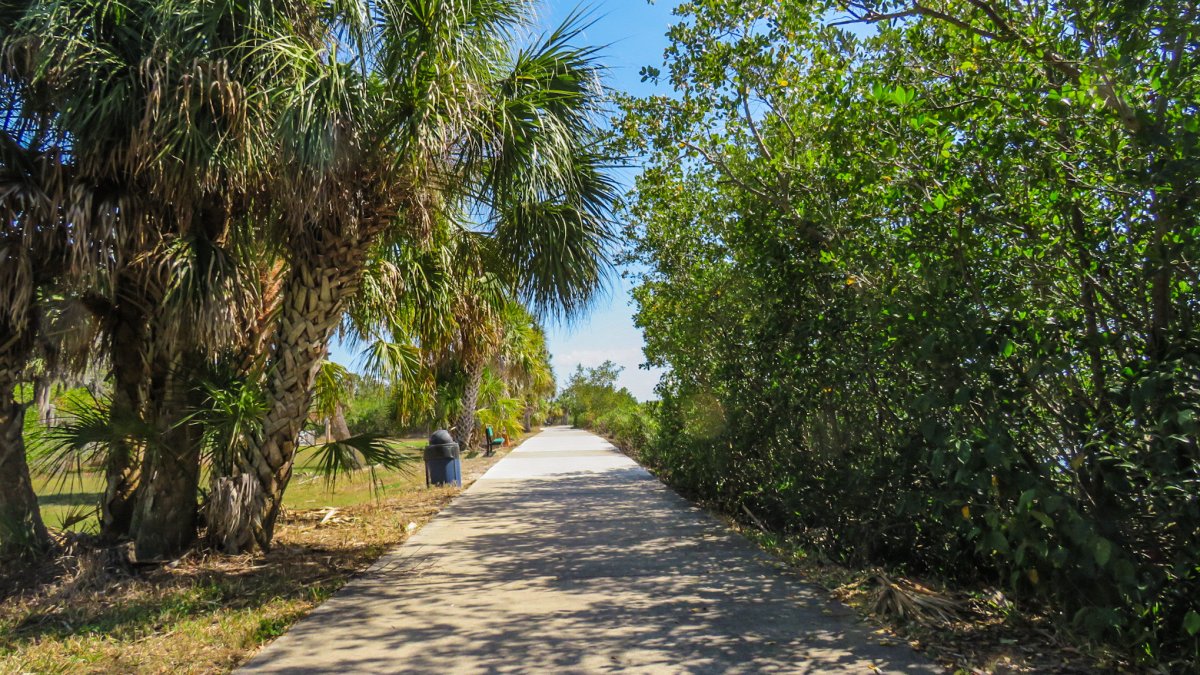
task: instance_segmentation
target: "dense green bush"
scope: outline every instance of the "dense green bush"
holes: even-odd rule
[[[627,452],[637,455],[650,445],[656,430],[656,424],[653,413],[654,401],[620,408],[602,413],[595,418],[591,428],[613,440],[615,444]]]
[[[873,27],[853,34],[827,24],[832,5],[760,1],[738,4],[713,1],[684,3],[685,21],[672,28],[667,75],[677,95],[624,101],[625,152],[650,156],[630,206],[633,258],[647,269],[635,294],[650,362],[672,369],[660,388],[657,437],[642,457],[679,487],[757,518],[833,556],[856,563],[879,563],[966,583],[989,582],[1061,612],[1066,623],[1150,661],[1193,667],[1200,656],[1200,332],[1199,124],[1195,8],[1178,4],[1035,3],[1017,7],[951,0],[891,22],[880,18],[896,7],[850,3],[851,14]]]
[[[357,395],[351,400],[346,413],[347,425],[353,434],[383,434],[396,435],[403,432],[397,420],[395,403],[387,392],[369,392],[371,393]]]

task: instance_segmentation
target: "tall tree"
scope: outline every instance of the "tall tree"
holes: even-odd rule
[[[47,550],[51,543],[39,512],[30,477],[24,441],[25,405],[16,401],[16,386],[26,381],[46,309],[43,297],[66,278],[102,268],[118,219],[118,202],[75,173],[64,158],[62,135],[29,105],[28,83],[10,69],[0,79],[0,102],[4,123],[0,130],[0,217],[5,225],[0,231],[0,468],[0,547],[39,552]],[[73,214],[88,221],[82,224],[68,218]]]
[[[1058,609],[1076,628],[1127,647],[1141,658],[1193,659],[1200,645],[1200,609],[1195,602],[1196,511],[1186,496],[1196,477],[1197,344],[1194,272],[1197,176],[1195,4],[1010,3],[948,0],[933,2],[845,3],[685,3],[668,52],[668,71],[645,73],[671,83],[677,94],[626,101],[625,150],[649,156],[630,207],[636,257],[648,270],[635,292],[650,362],[671,368],[660,389],[660,439],[646,456],[683,485],[849,560],[900,565],[970,582],[983,579]]]
[[[274,109],[264,99],[274,87],[287,87],[286,73],[272,49],[284,38],[296,39],[297,20],[312,13],[285,3],[243,6],[222,3],[150,2],[116,5],[106,0],[79,3],[29,2],[4,15],[10,29],[3,36],[6,71],[17,93],[9,121],[33,118],[48,126],[57,142],[70,144],[63,161],[75,181],[99,194],[98,198],[80,190],[51,192],[73,240],[105,262],[105,276],[83,280],[85,301],[99,315],[106,330],[114,388],[104,516],[105,534],[113,538],[137,530],[139,554],[153,559],[176,552],[194,535],[196,480],[199,474],[197,430],[183,423],[194,385],[191,373],[234,340],[243,309],[252,308],[247,285],[238,278],[237,245],[249,231],[247,187],[278,154],[270,151]],[[135,421],[155,428],[152,439],[138,439],[115,429],[136,427]],[[93,236],[114,225],[118,235],[107,241]],[[97,209],[108,201],[120,206]],[[140,504],[134,509],[135,485]]]
[[[575,310],[591,298],[606,266],[605,244],[611,236],[606,212],[613,196],[596,147],[593,118],[602,100],[592,50],[569,46],[579,32],[573,21],[523,51],[511,53],[513,32],[532,24],[529,5],[515,0],[492,2],[441,0],[371,4],[366,24],[349,21],[333,33],[359,38],[346,43],[354,61],[303,88],[324,98],[291,106],[296,111],[321,110],[321,118],[297,117],[288,128],[305,131],[285,154],[302,170],[294,182],[301,197],[318,199],[316,208],[292,210],[281,222],[289,267],[267,369],[267,408],[260,443],[248,448],[238,470],[255,474],[261,488],[255,540],[264,548],[270,544],[283,493],[290,478],[299,429],[309,408],[313,378],[349,299],[358,291],[371,251],[387,242],[419,240],[437,221],[436,213],[468,203],[469,210],[484,214],[490,254],[505,262],[517,288],[540,308]]]

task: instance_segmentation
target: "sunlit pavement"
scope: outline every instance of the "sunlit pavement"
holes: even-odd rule
[[[668,489],[601,438],[580,430],[558,427],[545,430],[503,459],[430,523],[255,657],[243,671],[249,673],[713,672],[942,672],[904,645],[886,646],[847,609],[829,600],[825,593],[788,575],[745,540]]]

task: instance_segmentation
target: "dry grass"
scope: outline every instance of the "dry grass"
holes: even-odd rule
[[[387,477],[387,496],[375,502],[370,485],[343,482],[333,493],[300,482],[278,529],[275,548],[267,555],[229,556],[195,552],[167,566],[130,570],[102,552],[69,551],[42,569],[0,579],[0,605],[0,673],[209,673],[230,671],[377,559],[383,552],[402,542],[458,494],[455,488],[424,488],[423,478],[415,473]],[[464,480],[471,482],[507,453],[502,451],[492,458],[477,457],[464,460]],[[328,501],[313,509],[297,505]]]
[[[731,525],[787,564],[789,568],[806,581],[825,587],[832,597],[848,605],[877,627],[874,634],[880,645],[900,645],[906,643],[957,675],[1025,673],[1068,673],[1133,672],[1117,656],[1088,646],[1083,640],[1061,630],[1053,619],[1028,607],[1017,607],[996,589],[951,590],[874,569],[853,569],[837,565],[819,556],[810,556],[802,549],[727,519]]]

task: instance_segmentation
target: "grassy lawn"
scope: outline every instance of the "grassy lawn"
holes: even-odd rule
[[[351,478],[339,477],[331,490],[327,482],[317,472],[312,450],[301,450],[297,456],[296,468],[284,500],[285,506],[290,509],[308,509],[326,507],[342,507],[365,503],[373,501],[375,487],[365,473]],[[381,470],[376,473],[381,486],[380,494],[385,496],[408,491],[424,486],[424,472],[420,452],[427,442],[425,437],[401,440],[393,446],[411,451],[414,460],[410,467],[400,470]]]
[[[86,470],[61,477],[34,476],[34,489],[37,495],[42,516],[47,526],[54,529],[61,529],[68,520],[96,510],[104,492],[104,477],[102,472]],[[77,531],[94,532],[98,529],[98,516],[84,519],[70,528]]]
[[[192,553],[172,565],[131,571],[108,568],[104,557],[88,551],[69,551],[41,571],[32,590],[29,579],[0,579],[0,672],[75,673],[201,673],[228,672],[307,613],[390,548],[402,542],[459,493],[454,488],[426,488],[420,461],[414,463],[411,471],[380,472],[385,489],[377,500],[368,479],[339,480],[331,493],[301,455],[271,553],[233,556]],[[100,489],[100,477],[88,474],[67,487],[41,482],[38,487],[48,521],[52,524],[83,502],[89,506]],[[464,482],[473,481],[508,452],[504,448],[493,458],[471,457],[464,460]],[[28,588],[4,597],[17,583]],[[405,442],[418,448],[424,439]]]
[[[34,488],[38,496],[43,518],[49,528],[61,529],[63,525],[95,511],[104,492],[104,477],[101,471],[86,470],[63,476],[34,476]],[[300,450],[293,477],[285,497],[285,507],[292,509],[307,509],[327,506],[341,507],[365,503],[373,500],[375,487],[365,473],[348,478],[339,476],[333,490],[316,471],[314,454],[313,450]],[[411,469],[397,470],[381,470],[377,474],[382,486],[380,494],[385,497],[398,491],[407,491],[423,483],[424,477],[419,452],[426,442],[426,438],[410,438],[395,442],[394,447],[412,450],[414,459]],[[71,525],[72,531],[95,532],[98,527],[98,517],[86,517]]]

